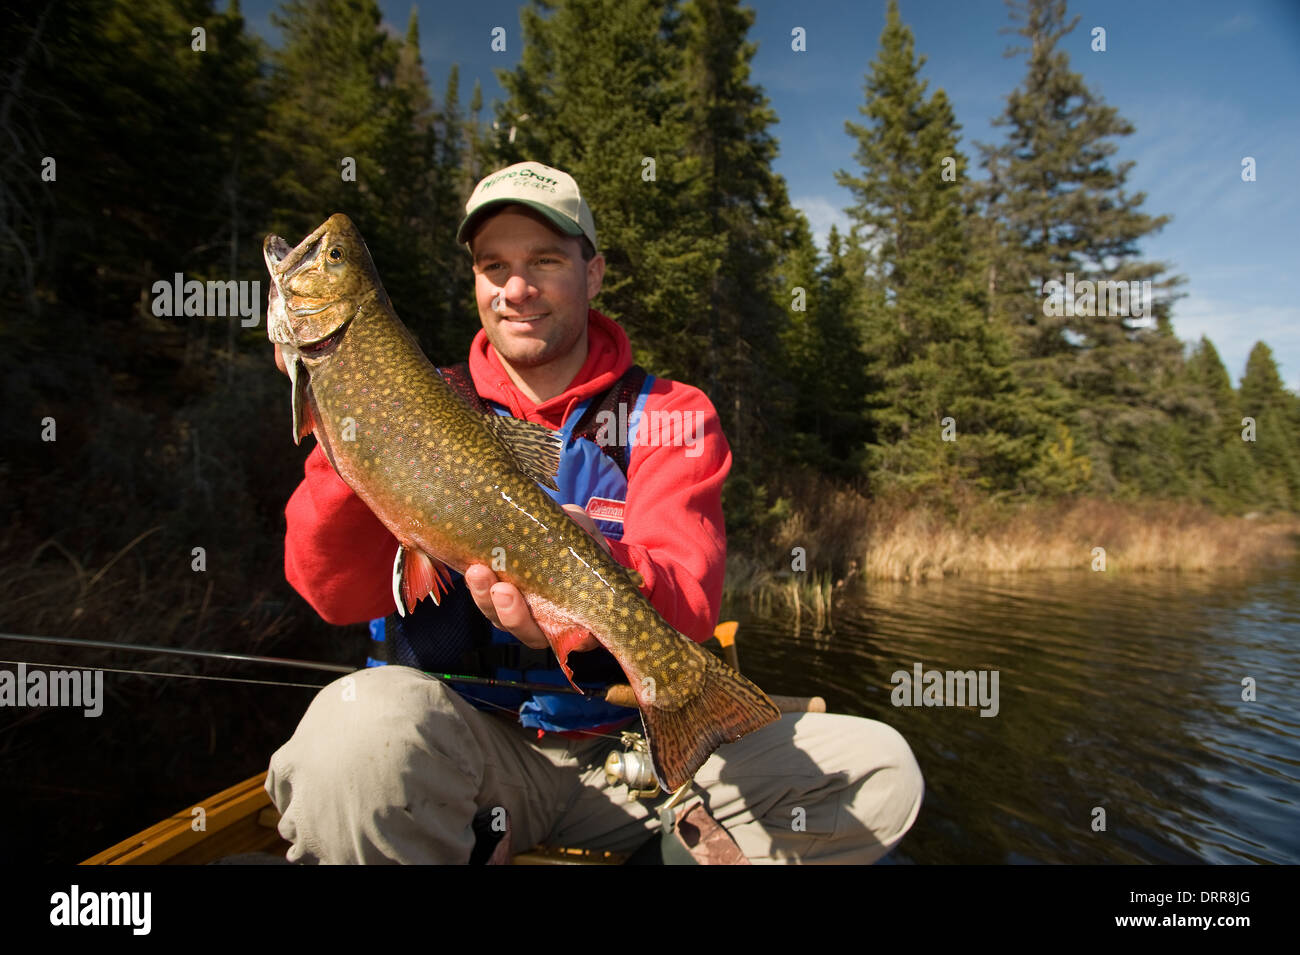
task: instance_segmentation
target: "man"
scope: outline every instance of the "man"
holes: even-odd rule
[[[656,804],[627,800],[626,789],[608,784],[602,766],[622,727],[636,727],[635,711],[564,694],[440,682],[420,670],[482,675],[534,684],[564,682],[519,592],[484,565],[471,566],[437,607],[426,599],[406,618],[395,617],[390,577],[397,541],[335,474],[318,446],[307,458],[305,479],[287,506],[286,577],[327,621],[343,624],[370,620],[388,661],[322,689],[290,741],[273,756],[267,782],[295,862],[465,862],[472,856],[476,819],[499,831],[508,822],[510,850],[520,852],[541,841],[630,852],[657,829]],[[647,375],[632,366],[629,342],[620,327],[590,307],[605,274],[591,212],[570,175],[532,161],[497,171],[477,184],[457,236],[473,255],[478,309],[483,325],[465,367],[443,369],[444,377],[487,413],[509,414],[561,431],[565,448],[554,498],[623,565],[641,574],[643,592],[668,623],[694,640],[710,636],[720,607],[725,558],[721,494],[731,456],[711,402],[695,388]],[[869,862],[891,849],[914,822],[924,789],[914,758],[899,734],[880,723],[835,714],[789,715],[714,754],[693,781],[712,813],[751,861]],[[619,682],[612,658],[590,637],[570,659],[579,683]],[[679,431],[649,430],[652,441],[622,443],[601,412],[628,422],[627,435],[636,436],[640,420],[682,421]]]

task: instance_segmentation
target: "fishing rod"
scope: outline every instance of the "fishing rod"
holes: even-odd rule
[[[323,662],[216,651],[198,650],[74,638],[0,633],[0,639],[46,645],[58,645],[97,649],[120,650],[232,662],[282,666],[292,668],[347,674],[358,672],[358,667]],[[581,691],[567,685],[495,679],[458,674],[423,671],[446,682],[457,682],[475,685],[604,698],[608,695],[604,690]],[[162,673],[154,671],[115,669],[110,672],[137,673],[143,675],[194,678],[193,674]],[[256,682],[224,677],[205,677],[209,679],[236,682]],[[297,686],[318,686],[314,684],[293,684]],[[99,667],[87,667],[84,669],[110,669]]]
[[[0,633],[0,640],[91,649],[119,650],[242,663],[249,663],[345,674],[357,672],[357,668],[345,665],[278,657],[166,647],[74,638]],[[464,675],[421,671],[447,682],[539,692],[578,695],[634,708],[638,705],[629,685],[615,685],[599,690],[582,691],[566,685],[504,680]],[[659,793],[650,766],[648,752],[642,743],[643,756],[630,753],[606,767],[606,774],[613,784],[629,772],[641,774],[627,777],[632,798]],[[161,677],[320,689],[323,685],[196,674],[184,674],[125,668],[85,667],[83,669]],[[625,748],[632,748],[630,739],[637,735],[625,733],[620,736],[592,733],[588,735],[623,739]],[[0,660],[0,664],[54,668],[51,664]],[[487,705],[509,712],[510,708],[482,699]]]
[[[302,669],[344,673],[355,672],[356,668],[338,664],[214,651],[184,649],[65,637],[55,637],[0,633],[0,639],[12,640],[39,644],[75,646],[90,649],[124,650],[238,662],[282,665]]]
[[[361,668],[342,664],[216,651],[197,650],[65,637],[55,637],[0,633],[0,639],[48,645],[60,645],[94,649],[123,650],[240,663],[250,663],[346,674],[358,672]],[[569,685],[506,680],[432,671],[422,671],[442,681],[470,685],[582,696],[629,708],[639,708],[639,702],[629,684],[615,684],[602,688],[580,690]],[[203,679],[241,683],[256,683],[319,688],[319,684],[291,684],[226,677],[98,667],[83,667],[113,672],[177,678]],[[805,697],[768,696],[784,712],[826,712],[825,700],[819,696]],[[723,639],[724,650],[734,638],[736,622],[727,622],[718,627],[714,635]]]

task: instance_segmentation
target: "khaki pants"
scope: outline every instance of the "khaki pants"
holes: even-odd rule
[[[631,852],[660,827],[655,802],[628,802],[626,787],[607,785],[602,764],[617,739],[571,739],[530,730],[475,709],[445,684],[412,668],[389,666],[358,671],[321,689],[291,739],[272,756],[266,787],[282,816],[279,831],[292,844],[289,861],[321,863],[464,863],[476,841],[471,825],[475,814],[501,807],[508,813],[513,852],[525,851],[538,843]],[[892,849],[916,820],[924,792],[921,774],[908,745],[896,731],[880,722],[834,714],[791,714],[735,743],[723,745],[695,775],[694,790],[754,863],[870,863]]]

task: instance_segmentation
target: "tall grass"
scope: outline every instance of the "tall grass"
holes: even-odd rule
[[[1055,569],[1100,569],[1102,560],[1108,572],[1159,570],[1200,571],[1274,563],[1294,553],[1300,536],[1300,518],[1293,514],[1222,516],[1193,501],[1118,501],[1087,498],[1005,502],[965,489],[952,489],[928,499],[917,496],[871,499],[854,489],[819,478],[806,478],[778,504],[764,540],[733,542],[728,562],[728,594],[748,597],[758,608],[780,603],[798,614],[827,612],[834,590],[857,579],[912,581],[976,572],[1016,572]],[[798,568],[800,547],[805,567]]]
[[[1091,499],[1081,499],[1005,507],[1000,511],[994,506],[949,522],[928,509],[904,509],[882,505],[874,515],[863,550],[866,578],[912,581],[968,572],[1011,572],[1053,569],[1160,570],[1203,571],[1273,562],[1294,551],[1300,520],[1291,515],[1265,520],[1221,516],[1191,502],[1121,502]]]

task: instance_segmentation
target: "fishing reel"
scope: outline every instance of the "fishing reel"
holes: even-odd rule
[[[654,774],[647,743],[640,733],[623,731],[621,735],[621,744],[624,748],[623,753],[616,750],[609,752],[604,765],[607,783],[611,786],[626,784],[628,788],[628,800],[633,801],[641,798],[652,799],[658,796],[662,791]]]

